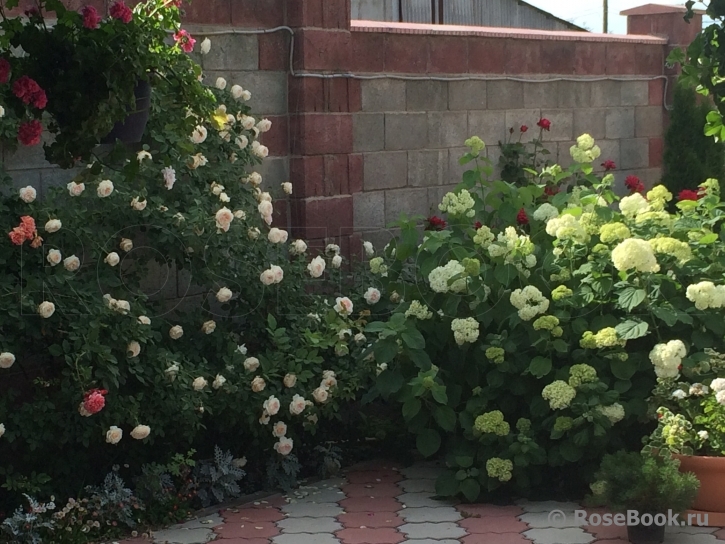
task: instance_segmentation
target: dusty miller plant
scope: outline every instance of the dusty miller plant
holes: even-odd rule
[[[204,507],[208,506],[214,502],[221,503],[228,499],[238,497],[240,493],[240,488],[237,482],[243,478],[246,473],[234,464],[232,453],[223,451],[215,445],[214,459],[201,461],[197,465],[195,473],[198,484],[197,494]]]

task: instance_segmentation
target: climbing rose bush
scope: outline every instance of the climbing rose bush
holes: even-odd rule
[[[425,456],[443,453],[448,469],[437,481],[437,493],[475,499],[482,493],[507,485],[524,493],[540,485],[551,485],[553,473],[572,485],[587,482],[605,452],[628,446],[638,448],[650,429],[646,402],[658,378],[693,377],[710,370],[706,348],[722,350],[725,325],[720,310],[723,305],[723,210],[717,180],[704,180],[696,199],[681,198],[675,214],[666,211],[674,196],[661,185],[640,193],[638,184],[622,199],[613,192],[613,175],[594,176],[592,163],[599,158],[600,150],[591,136],[584,134],[570,150],[575,163],[566,170],[556,165],[540,170],[535,183],[521,186],[485,179],[491,165],[481,155],[485,143],[474,137],[465,142],[469,149],[460,162],[471,165],[457,189],[443,198],[444,228],[425,231],[420,242],[414,220],[400,220],[401,234],[390,242],[383,255],[369,260],[370,273],[377,279],[388,318],[369,323],[364,333],[378,336],[369,352],[377,360],[379,375],[370,397],[380,396],[399,402],[410,433],[414,433],[418,450]]]

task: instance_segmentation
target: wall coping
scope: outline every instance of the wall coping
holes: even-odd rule
[[[668,40],[660,37],[641,35],[618,35],[571,31],[550,31],[529,29],[473,26],[388,22],[361,20],[351,20],[351,31],[358,32],[453,36],[467,36],[497,38],[527,39],[561,41],[571,41],[617,43],[636,43],[652,45],[666,45]]]
[[[651,3],[621,11],[619,15],[626,16],[671,14],[683,14],[687,11],[685,5],[667,5]],[[697,14],[704,14],[705,10],[697,9],[693,11]]]

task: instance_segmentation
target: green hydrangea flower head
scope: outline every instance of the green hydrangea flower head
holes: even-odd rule
[[[542,397],[549,402],[550,407],[554,410],[567,408],[576,395],[576,390],[567,383],[561,380],[556,380],[542,389]]]
[[[565,432],[569,430],[573,427],[573,420],[571,417],[561,416],[556,419],[553,427],[555,431],[561,432]]]
[[[489,477],[494,478],[502,482],[506,482],[512,479],[513,464],[510,460],[498,458],[491,458],[486,463],[486,470]]]
[[[558,338],[562,336],[563,335],[563,331],[562,327],[558,326],[553,329],[552,328],[551,335],[554,337]]]
[[[533,326],[535,330],[547,330],[551,331],[560,324],[559,319],[554,316],[546,315],[540,317],[534,321]]]
[[[530,420],[526,418],[521,418],[516,422],[516,427],[520,432],[525,433],[530,431],[532,425]]]
[[[488,347],[485,352],[485,356],[490,360],[495,363],[501,363],[504,361],[505,349],[498,347]]]
[[[477,136],[473,136],[464,141],[465,146],[471,149],[472,153],[477,154],[481,152],[485,148],[485,144],[481,138]]]
[[[509,434],[510,430],[509,423],[505,422],[503,413],[498,410],[485,413],[477,417],[474,423],[475,430],[483,434],[495,434],[499,436],[505,436]]]
[[[585,383],[591,383],[597,381],[597,372],[593,367],[587,364],[574,364],[570,370],[569,385],[575,388]]]
[[[556,301],[573,296],[573,291],[564,285],[560,285],[552,291],[552,300]]]
[[[627,239],[631,236],[631,232],[627,226],[619,221],[602,225],[599,231],[600,241],[605,244],[616,242]]]
[[[597,481],[590,484],[590,489],[594,495],[602,495],[606,492],[607,488],[607,481]]]
[[[461,263],[463,266],[467,275],[477,277],[480,273],[480,260],[473,258],[464,258]]]

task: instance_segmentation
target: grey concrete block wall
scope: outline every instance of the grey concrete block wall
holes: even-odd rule
[[[650,168],[650,139],[663,137],[662,107],[649,105],[649,84],[647,80],[549,81],[470,80],[449,82],[384,80],[362,81],[362,112],[353,114],[354,152],[363,152],[364,172],[363,192],[355,196],[355,225],[386,223],[397,218],[398,212],[437,213],[437,205],[444,194],[460,182],[464,171],[471,167],[459,165],[459,158],[467,151],[463,144],[466,138],[477,134],[487,145],[485,153],[493,165],[493,179],[500,175],[498,164],[501,154],[499,142],[516,141],[529,142],[541,134],[537,123],[541,117],[551,120],[551,130],[541,132],[542,141],[549,151],[548,160],[566,166],[571,165],[570,149],[579,135],[587,132],[595,138],[602,151],[601,157],[594,162],[595,171],[603,171],[601,163],[610,159],[618,165],[615,175],[618,185],[632,172],[649,185],[657,183],[661,168]],[[529,128],[524,134],[520,133],[521,124]]]

